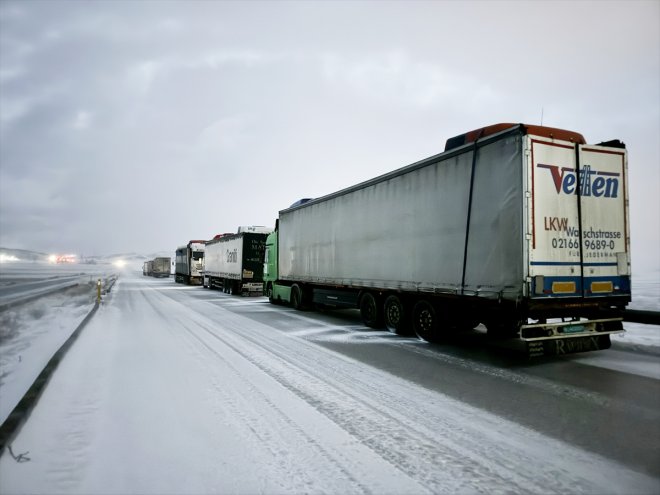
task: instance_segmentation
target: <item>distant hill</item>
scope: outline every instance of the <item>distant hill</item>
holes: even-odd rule
[[[174,252],[164,251],[160,251],[147,254],[133,253],[124,253],[114,254],[102,257],[101,258],[109,259],[140,260],[149,260],[153,259],[157,257],[173,257]]]
[[[13,249],[0,247],[0,258],[5,259],[13,260],[14,259],[24,261],[48,261],[49,254],[44,253],[19,249]]]
[[[112,263],[118,260],[122,260],[126,262],[141,262],[153,259],[157,257],[173,257],[173,252],[165,251],[161,251],[145,255],[138,253],[118,253],[114,254],[93,256],[77,255],[78,262],[83,263],[89,263],[93,264],[98,263],[102,264],[107,263]],[[40,262],[48,262],[51,254],[27,250],[0,247],[0,260]]]

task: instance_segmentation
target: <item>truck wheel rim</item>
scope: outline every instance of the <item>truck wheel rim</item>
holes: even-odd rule
[[[422,340],[431,341],[435,338],[436,326],[436,319],[437,317],[433,308],[427,301],[420,301],[415,308],[414,313],[414,327],[415,332]]]
[[[386,325],[389,331],[396,332],[399,328],[401,324],[402,310],[399,301],[389,301],[386,306],[385,312],[386,318]]]

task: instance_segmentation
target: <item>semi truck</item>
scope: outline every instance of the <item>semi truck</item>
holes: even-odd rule
[[[205,248],[205,265],[203,277],[203,283],[204,287],[220,289],[227,293],[238,295],[263,295],[263,275],[265,244],[268,233],[273,230],[265,227],[240,227],[237,234],[222,234],[207,242]]]
[[[450,138],[442,153],[321,198],[299,202],[279,212],[275,230],[266,241],[264,292],[272,303],[287,302],[297,309],[314,306],[358,309],[365,326],[384,327],[397,334],[413,332],[421,339],[435,343],[455,331],[485,326],[490,337],[520,341],[531,356],[563,354],[609,348],[611,334],[624,332],[621,315],[630,299],[630,241],[628,211],[627,151],[619,139],[589,146],[580,133],[555,128],[521,124],[496,124]]]
[[[170,271],[171,257],[154,257],[150,275],[154,277],[160,277],[158,278],[166,277],[170,277]]]
[[[202,283],[202,275],[204,267],[204,262],[205,240],[190,240],[187,244],[176,249],[175,258],[175,283],[196,284],[198,285]]]

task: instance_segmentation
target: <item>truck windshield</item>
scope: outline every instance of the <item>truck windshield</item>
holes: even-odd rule
[[[202,251],[195,251],[192,253],[192,257],[194,260],[198,260],[203,258],[204,256],[204,252]]]

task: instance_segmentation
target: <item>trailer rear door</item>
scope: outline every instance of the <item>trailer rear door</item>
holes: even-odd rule
[[[529,213],[531,230],[531,245],[529,250],[530,296],[534,298],[565,297],[598,298],[630,295],[629,262],[629,242],[627,208],[627,157],[625,149],[600,146],[582,145],[527,135],[527,144],[530,155],[528,174],[531,192]]]

